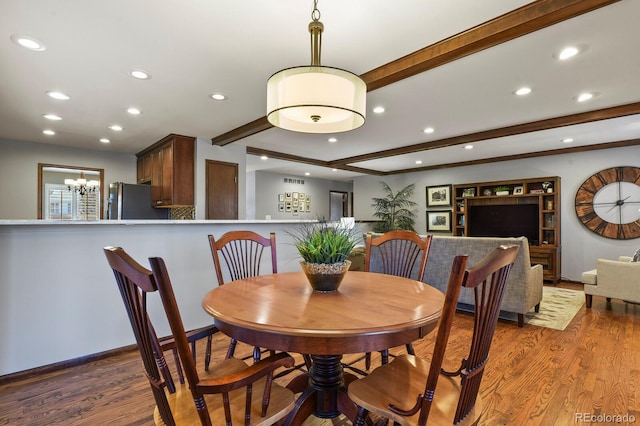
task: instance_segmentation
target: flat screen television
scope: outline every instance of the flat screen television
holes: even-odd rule
[[[489,205],[469,206],[468,217],[468,235],[474,237],[516,237],[525,236],[531,245],[538,245],[539,241],[539,208],[538,204],[514,204],[512,205]]]

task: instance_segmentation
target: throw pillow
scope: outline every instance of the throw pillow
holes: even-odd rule
[[[640,262],[640,249],[638,249],[635,253],[632,259],[632,262]]]

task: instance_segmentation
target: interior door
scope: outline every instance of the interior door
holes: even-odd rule
[[[338,220],[342,217],[348,217],[348,192],[330,191],[330,220]]]
[[[238,164],[211,160],[206,160],[206,219],[214,220],[231,219],[238,220]]]

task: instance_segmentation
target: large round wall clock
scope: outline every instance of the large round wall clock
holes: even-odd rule
[[[575,206],[577,216],[583,225],[593,232],[604,237],[614,239],[632,239],[640,237],[640,168],[626,166],[605,169],[593,175],[583,182],[576,193]]]

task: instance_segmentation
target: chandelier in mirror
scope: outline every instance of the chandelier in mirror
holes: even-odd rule
[[[364,124],[366,111],[366,83],[356,74],[337,68],[322,66],[320,62],[321,50],[321,37],[324,27],[320,20],[320,13],[315,0],[308,31],[311,35],[311,65],[284,69],[272,75],[267,82],[267,119],[273,126],[292,131],[310,133],[336,133],[356,129]]]

